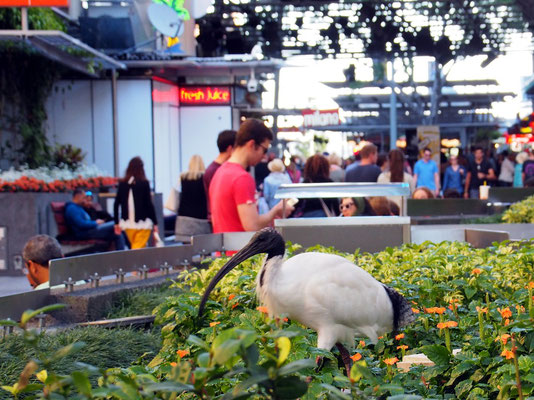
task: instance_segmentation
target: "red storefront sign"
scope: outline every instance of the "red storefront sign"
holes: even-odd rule
[[[302,114],[304,118],[303,123],[303,127],[308,128],[325,126],[336,125],[340,125],[339,109],[327,110],[310,110],[302,110]]]
[[[69,0],[0,0],[0,7],[69,7]]]
[[[188,86],[186,87],[180,87],[179,92],[179,99],[180,105],[231,105],[231,90],[229,86]]]

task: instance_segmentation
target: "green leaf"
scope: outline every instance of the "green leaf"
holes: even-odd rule
[[[203,352],[205,353],[201,353],[197,358],[197,362],[199,366],[199,367],[206,368],[209,366],[209,361],[210,357],[209,353]]]
[[[423,399],[423,397],[415,395],[401,394],[397,394],[399,395],[389,396],[388,395],[387,400],[418,400]]]
[[[291,348],[291,341],[286,337],[279,337],[279,338],[275,340],[276,345],[278,348],[278,355],[277,366],[279,367],[284,363],[288,356]]]
[[[178,382],[166,381],[152,384],[150,384],[144,387],[144,391],[149,393],[160,392],[172,392],[181,393],[185,391],[193,391],[194,387],[191,385],[185,384]]]
[[[352,398],[351,396],[342,392],[337,388],[331,385],[327,384],[321,384],[320,386],[327,390],[329,394],[333,397],[337,399],[344,400],[351,400]]]
[[[11,326],[15,327],[19,325],[18,324],[16,321],[10,320],[0,320],[0,326]]]
[[[75,371],[70,374],[77,389],[79,391],[78,392],[89,397],[93,396],[92,395],[92,389],[91,384],[86,374],[82,372],[78,371]]]
[[[464,291],[466,295],[467,299],[471,299],[478,291],[478,289],[470,286],[465,286],[464,289]]]
[[[213,350],[213,357],[212,361],[217,364],[222,365],[224,364],[234,356],[240,348],[241,342],[235,339],[229,339],[224,342]]]
[[[67,356],[76,352],[83,348],[86,344],[83,342],[77,342],[63,347],[58,350],[52,355],[51,360],[56,361]]]
[[[195,345],[205,350],[209,350],[209,345],[201,339],[198,337],[194,335],[190,335],[187,339],[187,342],[191,344]]]
[[[21,317],[21,322],[20,320],[21,325],[24,325],[30,320],[36,316],[40,314],[42,314],[67,307],[66,306],[65,304],[55,304],[53,305],[49,305],[36,310],[28,310],[23,313]]]
[[[447,348],[443,346],[439,345],[428,345],[422,347],[421,350],[427,357],[437,365],[442,365],[449,364],[450,360],[450,354]]]
[[[462,398],[463,397],[468,393],[472,386],[473,382],[470,380],[464,380],[457,384],[455,388],[455,393],[458,398]]]
[[[296,376],[289,376],[277,379],[275,383],[275,398],[286,399],[294,399],[298,398],[302,396],[306,393],[308,385]]]
[[[316,366],[316,364],[314,360],[310,359],[301,359],[303,360],[298,360],[290,363],[284,366],[279,369],[278,374],[279,376],[283,376],[291,374],[299,371],[306,368],[312,368]]]
[[[223,397],[224,400],[229,399],[233,399],[237,397],[242,396],[245,392],[248,389],[254,385],[265,381],[269,379],[268,374],[259,374],[252,376],[245,380],[241,382],[231,391],[225,394]]]

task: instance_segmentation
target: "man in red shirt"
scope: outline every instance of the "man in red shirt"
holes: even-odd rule
[[[246,119],[237,132],[234,150],[228,161],[218,168],[209,186],[209,198],[212,215],[213,233],[225,232],[256,231],[271,224],[275,218],[282,215],[282,202],[280,202],[266,214],[259,215],[257,207],[255,192],[255,182],[253,177],[245,170],[249,167],[257,165],[268,150],[273,137],[271,130],[265,126],[262,121],[255,119]],[[292,207],[286,206],[286,213],[292,212]]]

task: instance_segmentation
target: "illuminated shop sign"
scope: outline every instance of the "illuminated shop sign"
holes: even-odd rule
[[[339,109],[335,109],[333,110],[302,110],[303,120],[303,127],[308,128],[325,126],[336,125],[340,125]]]
[[[69,0],[0,0],[0,7],[69,7]]]
[[[229,86],[189,86],[187,87],[180,87],[179,92],[179,97],[180,105],[231,105],[231,90]]]

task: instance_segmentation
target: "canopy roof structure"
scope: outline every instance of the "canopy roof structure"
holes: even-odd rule
[[[296,55],[313,55],[318,58],[367,56],[382,59],[419,55],[435,56],[441,64],[459,56],[486,54],[493,59],[511,43],[513,34],[518,33],[534,32],[534,8],[531,0],[352,0],[341,1],[311,0],[214,0],[213,6],[203,18],[198,20],[200,33],[197,38],[203,56],[217,56],[227,53],[248,53],[256,43],[263,43],[263,53],[268,57],[285,58]]]

